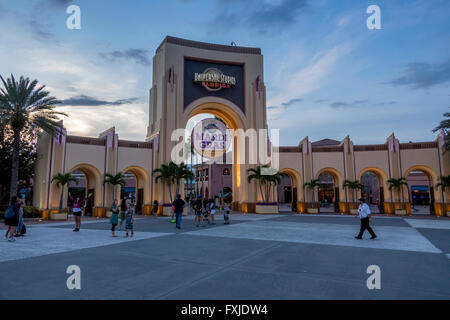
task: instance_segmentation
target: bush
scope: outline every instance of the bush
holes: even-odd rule
[[[40,214],[38,209],[32,206],[25,206],[23,209],[23,217],[26,218],[36,218],[40,217]]]

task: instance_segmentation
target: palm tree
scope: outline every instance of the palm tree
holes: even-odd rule
[[[247,170],[248,179],[248,183],[250,183],[254,180],[256,180],[259,186],[260,193],[263,200],[263,202],[267,202],[263,190],[263,185],[266,185],[267,181],[266,176],[263,175],[261,171],[262,168],[269,168],[267,167],[269,166],[266,165],[262,166],[258,166],[254,168],[251,168]]]
[[[61,213],[62,211],[63,204],[63,200],[64,186],[72,181],[75,181],[78,185],[78,181],[77,179],[73,177],[71,173],[67,173],[63,174],[62,173],[58,173],[52,177],[51,182],[56,181],[58,187],[61,186],[61,192],[59,206],[59,211],[57,212]]]
[[[440,180],[436,187],[441,187],[444,192],[447,188],[450,188],[450,175],[447,176],[442,176],[438,179]]]
[[[315,191],[314,193],[315,188],[321,187],[322,185],[319,179],[314,179],[309,182],[305,182],[303,186],[311,190],[312,190],[312,208],[315,208]]]
[[[46,87],[44,85],[37,87],[38,80],[29,81],[31,79],[21,76],[18,82],[12,74],[6,81],[0,76],[4,88],[0,88],[0,127],[10,127],[13,132],[13,150],[10,193],[10,198],[17,195],[18,183],[19,161],[19,153],[21,138],[21,134],[24,130],[32,128],[40,128],[53,137],[61,127],[58,115],[68,116],[66,113],[54,111],[55,105],[60,103],[57,99],[49,95],[49,92],[42,90]]]
[[[123,188],[125,184],[125,181],[122,173],[120,172],[115,175],[114,175],[107,173],[105,174],[105,178],[103,184],[111,184],[113,187],[113,201],[117,200],[116,199],[116,186],[119,185]]]
[[[450,112],[448,112],[443,114],[444,117],[447,117],[447,119],[442,120],[439,125],[435,128],[434,127],[433,132],[437,132],[438,131],[443,130],[445,134],[445,144],[447,149],[450,149]]]
[[[176,185],[176,194],[179,194],[181,180],[192,180],[194,176],[194,175],[189,169],[183,162],[179,165],[173,162],[169,163],[173,166],[174,172],[174,178]]]
[[[408,185],[406,178],[402,177],[400,178],[392,178],[387,181],[389,185],[389,190],[396,189],[401,190],[403,185],[409,186]],[[403,201],[403,195],[402,197],[402,203]],[[400,202],[400,199],[399,200]]]
[[[278,171],[274,173],[274,174],[266,176],[266,180],[268,183],[268,189],[267,194],[269,198],[270,190],[270,189],[275,190],[275,189],[277,185],[281,184],[282,178],[282,176],[281,172]],[[275,194],[273,193],[273,198],[275,202]]]
[[[355,202],[355,191],[358,190],[363,190],[364,186],[357,180],[353,181],[347,180],[345,180],[343,186],[343,188],[350,188],[352,191],[352,201]]]
[[[157,181],[160,180],[165,184],[168,186],[171,204],[173,202],[172,191],[172,186],[175,182],[175,169],[174,164],[176,167],[176,163],[171,162],[167,164],[162,163],[160,168],[155,169],[152,171],[152,175],[155,176],[155,182],[159,182]]]

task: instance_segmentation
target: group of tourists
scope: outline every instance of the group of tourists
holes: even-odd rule
[[[10,204],[6,210],[5,215],[5,219],[4,224],[8,227],[5,236],[5,240],[12,242],[16,241],[16,237],[24,236],[26,232],[26,228],[24,224],[23,214],[23,210],[25,206],[24,200],[14,196],[11,200]]]
[[[191,207],[195,213],[195,218],[196,226],[199,227],[200,225],[205,228],[205,220],[210,224],[215,225],[215,215],[218,210],[223,212],[224,224],[229,224],[230,204],[227,200],[224,200],[222,205],[217,195],[214,199],[204,199],[202,200],[200,196],[195,200],[191,200]]]
[[[121,201],[120,210],[116,199],[111,206],[111,214],[110,221],[111,225],[112,237],[117,237],[115,230],[119,223],[119,230],[122,230],[123,225],[125,221],[125,238],[129,237],[129,233],[132,238],[134,234],[134,229],[133,225],[134,221],[135,207],[134,205],[128,197],[124,197]]]
[[[197,227],[201,226],[205,228],[205,220],[210,224],[215,225],[215,215],[217,210],[223,211],[224,224],[229,224],[230,202],[225,198],[222,204],[217,196],[213,199],[203,199],[203,201],[200,196],[196,199],[190,201],[191,208],[195,213],[195,222]],[[121,231],[125,222],[125,238],[134,236],[134,229],[133,225],[134,221],[135,207],[134,203],[126,196],[121,200],[120,207],[115,199],[111,207],[111,215],[110,220],[112,237],[117,237],[115,232],[118,224]],[[16,241],[15,237],[23,236],[26,232],[26,228],[24,224],[23,211],[25,204],[24,200],[15,196],[11,198],[11,202],[5,213],[5,225],[8,227],[4,238],[10,242]],[[361,221],[360,233],[354,238],[361,239],[364,232],[367,229],[373,240],[377,237],[370,226],[370,218],[371,214],[369,206],[365,202],[365,198],[359,198],[360,204],[358,210],[358,216]],[[75,232],[80,230],[82,210],[84,203],[92,194],[90,194],[83,199],[75,198],[69,193],[69,196],[73,203],[73,212],[75,219]],[[172,210],[176,218],[175,221],[177,229],[181,229],[181,220],[185,205],[185,201],[181,199],[181,195],[177,194],[175,199],[172,204]],[[155,200],[152,212],[156,217],[158,210],[158,202]]]

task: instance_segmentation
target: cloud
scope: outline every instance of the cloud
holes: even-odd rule
[[[450,58],[445,61],[439,64],[433,64],[421,62],[411,63],[406,65],[402,76],[398,78],[388,82],[388,84],[395,86],[409,86],[414,89],[427,89],[439,84],[441,84],[450,81]]]
[[[284,103],[305,95],[320,88],[323,84],[324,79],[326,79],[328,74],[332,71],[336,63],[349,52],[350,52],[353,46],[349,43],[342,43],[324,52],[320,52],[314,56],[311,60],[307,62],[303,68],[295,70],[295,68],[287,67],[287,69],[280,73],[280,79],[275,78],[271,81],[287,84],[278,89],[270,98],[269,104],[273,106],[280,106]]]
[[[49,0],[49,2],[50,4],[55,6],[62,7],[68,6],[74,1],[72,0]]]
[[[139,99],[136,97],[124,99],[120,99],[113,101],[108,101],[96,99],[92,97],[84,95],[79,95],[68,99],[62,100],[60,106],[108,106],[128,104],[134,103]]]
[[[331,107],[337,109],[346,108],[357,107],[361,105],[365,104],[369,101],[367,100],[356,100],[350,103],[342,102],[335,102],[330,104]]]
[[[36,17],[33,17],[26,22],[26,23],[38,40],[49,40],[54,39],[54,35],[53,33],[49,31],[50,27],[47,23],[45,26],[41,21],[42,20],[37,20]]]
[[[104,59],[117,59],[134,60],[136,63],[144,65],[148,65],[152,64],[148,56],[148,51],[143,49],[129,49],[125,51],[114,51],[107,53],[99,53],[100,57]]]
[[[289,107],[298,102],[301,102],[302,100],[303,99],[295,98],[293,99],[292,99],[288,101],[281,104],[281,105],[285,107]]]
[[[390,105],[397,104],[397,101],[390,101],[386,102],[381,102],[374,105],[376,106],[381,106]]]
[[[316,103],[320,103],[328,101],[328,99],[318,99],[314,102]]]
[[[247,27],[255,29],[262,33],[279,30],[292,26],[301,14],[309,7],[308,0],[289,0],[269,1],[253,0],[251,1],[228,1],[226,2],[220,1],[220,14],[215,17],[214,21],[226,21],[227,27],[234,26],[241,24]]]

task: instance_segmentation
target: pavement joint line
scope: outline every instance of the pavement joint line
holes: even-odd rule
[[[155,297],[154,300],[162,299],[166,296],[174,292],[191,286],[198,282],[200,282],[206,279],[209,279],[219,273],[226,269],[243,262],[263,252],[281,245],[280,243],[274,243],[274,244],[266,246],[262,248],[257,250],[251,254],[245,256],[241,258],[236,259],[230,263],[222,266],[207,276],[200,277],[189,282],[189,283],[181,285]]]
[[[47,223],[37,224],[33,224],[27,225],[27,228],[48,227],[56,227],[70,225],[72,225],[76,222],[74,221],[67,221],[67,222]],[[85,224],[103,223],[108,222],[109,224],[109,218],[107,219],[103,219],[95,220],[83,221],[82,219],[81,226],[82,227],[84,223]],[[146,218],[144,218],[135,218],[135,220],[142,220]]]

